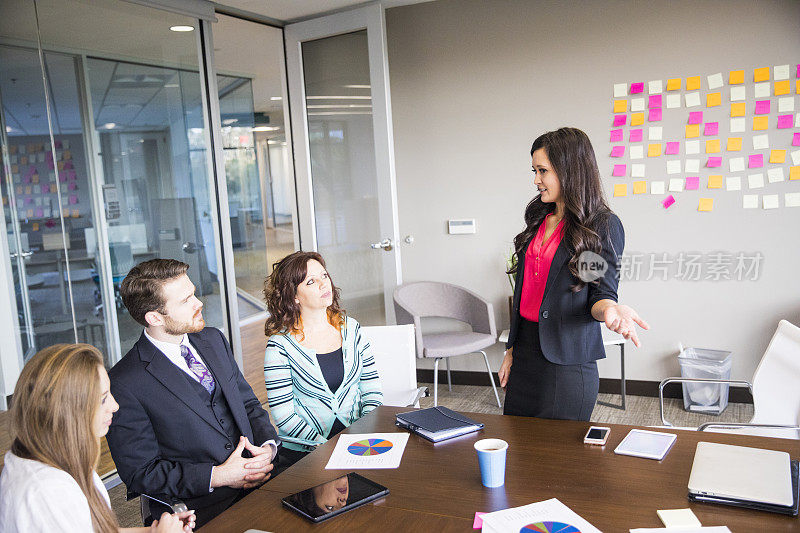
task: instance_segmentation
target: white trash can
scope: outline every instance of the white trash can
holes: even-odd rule
[[[681,376],[685,378],[716,379],[730,379],[730,374],[732,363],[730,351],[695,348],[684,348],[678,356],[681,372]],[[728,404],[729,385],[712,383],[682,383],[685,410],[717,415],[722,413]]]

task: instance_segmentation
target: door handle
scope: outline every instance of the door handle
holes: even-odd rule
[[[181,247],[183,251],[187,253],[192,254],[196,253],[199,249],[204,248],[204,245],[199,245],[193,242],[184,242]]]
[[[34,252],[30,251],[25,251],[27,252],[16,253],[18,252],[13,252],[9,254],[10,258],[12,259],[16,259],[17,257],[28,258],[32,256]]]
[[[393,246],[393,242],[389,237],[377,243],[370,244],[370,248],[375,249],[382,249],[387,252],[392,250]]]

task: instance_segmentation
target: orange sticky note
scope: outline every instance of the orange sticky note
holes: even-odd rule
[[[39,223],[37,222],[32,224],[32,231],[36,232],[39,231]]]
[[[627,100],[614,100],[613,108],[613,112],[616,113],[623,113],[627,111]]]
[[[675,78],[673,79],[668,79],[666,89],[668,91],[681,90],[682,78]]]
[[[708,180],[708,189],[717,189],[722,188],[723,180],[723,175],[709,175]]]
[[[685,138],[694,138],[699,137],[700,133],[700,124],[690,124],[685,126]]]
[[[721,144],[720,139],[712,139],[706,141],[706,153],[717,153],[721,151]]]
[[[716,92],[714,93],[708,93],[706,96],[707,102],[706,107],[713,107],[721,105],[721,92]]]
[[[645,113],[642,112],[638,113],[632,113],[631,116],[631,120],[630,124],[631,126],[635,126],[642,125],[644,122],[644,114]]]
[[[769,67],[764,67],[760,68],[756,68],[754,71],[754,82],[760,82],[769,80],[770,72]]]
[[[774,95],[776,96],[789,94],[791,91],[791,80],[784,80],[780,81],[776,81],[774,84]]]
[[[745,74],[744,70],[738,70],[736,71],[730,71],[729,78],[729,84],[740,84],[744,83],[744,78]]]
[[[660,143],[657,143],[653,144],[649,144],[648,147],[648,157],[657,157],[661,155],[661,145]]]
[[[700,198],[699,202],[698,211],[705,212],[709,212],[713,210],[713,198]]]
[[[613,196],[616,197],[622,197],[627,196],[627,184],[615,184],[614,187]]]
[[[645,181],[635,181],[633,184],[633,194],[643,194],[647,192],[647,182]]]
[[[796,82],[796,93],[799,94],[800,94],[800,80],[799,78]]]
[[[746,106],[745,102],[740,102],[738,103],[732,103],[731,106],[730,116],[733,117],[745,116],[746,112]]]
[[[774,163],[781,164],[785,162],[786,156],[786,149],[775,149],[771,151],[769,161],[769,163]]]
[[[688,77],[686,81],[686,91],[696,90],[700,89],[701,85],[701,76],[694,76],[692,77]]]
[[[768,116],[757,116],[753,118],[753,130],[755,131],[764,130],[768,129]]]
[[[727,139],[727,148],[726,146],[727,151],[740,151],[742,147],[742,137],[732,137]]]
[[[800,180],[800,166],[791,166],[790,169],[789,176],[789,180]]]

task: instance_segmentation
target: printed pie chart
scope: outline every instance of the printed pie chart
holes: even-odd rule
[[[384,439],[365,439],[352,443],[347,449],[350,454],[361,456],[370,456],[379,455],[387,452],[392,449],[393,445],[392,442]]]
[[[519,533],[580,533],[580,530],[574,526],[559,522],[546,521],[544,522],[538,522],[524,526]]]

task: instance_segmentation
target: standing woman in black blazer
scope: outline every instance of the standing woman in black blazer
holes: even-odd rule
[[[559,419],[589,420],[598,395],[599,379],[596,360],[605,357],[599,322],[640,346],[635,326],[650,328],[631,307],[617,303],[618,268],[624,245],[624,229],[619,219],[606,204],[594,151],[587,135],[576,128],[562,128],[544,134],[535,140],[531,149],[534,183],[540,193],[527,204],[524,217],[526,228],[514,238],[517,263],[509,272],[516,276],[510,332],[505,355],[499,371],[500,384],[506,388],[504,414]]]

